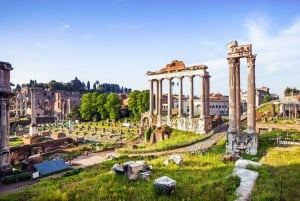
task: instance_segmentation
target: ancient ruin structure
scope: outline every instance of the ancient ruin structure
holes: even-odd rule
[[[12,95],[10,84],[10,71],[13,69],[9,63],[0,61],[0,106],[1,110],[0,123],[0,175],[4,175],[8,174],[12,172],[11,160],[10,159],[9,138],[9,100]]]
[[[81,96],[79,92],[67,92],[61,91],[55,93],[54,113],[54,116],[59,120],[67,120],[67,113],[68,115],[71,111],[71,108],[76,105],[78,105],[77,106],[81,104],[80,101]]]
[[[163,68],[158,71],[152,72],[148,71],[147,75],[150,82],[150,108],[149,113],[147,113],[149,125],[155,125],[158,127],[164,124],[177,129],[189,131],[203,134],[210,130],[211,130],[211,120],[209,114],[209,98],[210,80],[210,76],[207,70],[208,67],[204,65],[199,65],[188,67],[186,67],[183,61],[179,61],[175,60],[168,64]],[[194,79],[195,75],[200,77],[201,93],[200,114],[200,118],[194,118]],[[182,111],[183,82],[183,80],[185,77],[189,77],[189,85],[190,89],[189,100],[189,112],[188,117],[183,116]],[[179,90],[178,99],[177,118],[172,118],[173,113],[171,112],[176,108],[173,108],[172,81],[176,77],[178,80]],[[167,114],[165,115],[162,114],[162,98],[163,80],[168,80],[168,105]],[[154,84],[156,84],[156,92],[154,92]]]
[[[15,117],[21,117],[25,115],[26,114],[27,104],[27,99],[23,94],[19,93],[18,92],[15,98]]]
[[[29,135],[32,136],[36,136],[38,133],[36,118],[36,106],[35,102],[36,104],[35,95],[35,87],[32,87],[31,90],[31,122],[29,130]]]
[[[239,154],[244,152],[252,155],[256,155],[257,153],[258,140],[256,131],[255,130],[256,121],[255,100],[255,64],[256,54],[252,54],[252,44],[238,46],[237,41],[232,41],[227,45],[228,51],[229,76],[229,126],[227,134],[226,151],[233,154]],[[246,131],[241,131],[240,120],[241,114],[240,107],[241,109],[240,84],[240,58],[244,57],[247,59],[248,71],[247,99],[247,127]]]

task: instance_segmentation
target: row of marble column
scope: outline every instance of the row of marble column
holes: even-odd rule
[[[227,58],[229,66],[229,127],[228,132],[237,132],[241,131],[240,124],[240,120],[241,112],[240,108],[241,104],[240,89],[240,58]],[[255,63],[256,55],[251,55],[247,58],[248,72],[247,95],[247,133],[255,133],[256,114],[255,109]]]
[[[163,79],[154,79],[150,80],[150,116],[154,115],[154,108],[156,111],[156,115],[162,115],[162,97]],[[205,75],[200,76],[201,80],[201,84],[202,88],[201,93],[201,102],[200,117],[203,118],[209,115],[209,102],[210,80],[210,76],[207,72]],[[194,116],[194,99],[193,101],[194,93],[194,79],[195,75],[187,77],[189,78],[190,85],[189,104],[189,118],[193,118]],[[168,117],[172,116],[173,95],[172,92],[172,81],[174,77],[172,78],[167,78],[169,87],[168,88],[168,106],[167,115]],[[184,76],[178,78],[179,80],[179,86],[178,109],[178,117],[182,117],[183,106],[182,102],[183,88],[183,80]],[[156,83],[156,96],[154,96],[154,83]],[[153,99],[156,98],[156,100]]]
[[[283,113],[284,116],[286,116],[286,107],[288,107],[288,118],[294,118],[296,119],[298,117],[299,105],[298,103],[280,103],[280,107],[279,105],[280,109],[279,109],[280,111],[279,112]],[[292,116],[293,115],[295,116]]]

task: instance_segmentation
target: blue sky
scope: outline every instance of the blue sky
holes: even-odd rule
[[[148,89],[149,85],[145,72],[158,70],[175,59],[184,61],[186,65],[206,64],[211,76],[211,92],[220,92],[228,95],[228,67],[226,59],[227,51],[226,44],[235,39],[241,44],[253,43],[253,53],[257,53],[256,70],[256,83],[257,87],[265,86],[270,87],[270,91],[281,96],[287,86],[300,88],[300,50],[300,2],[292,0],[278,1],[264,0],[242,1],[180,0],[27,0],[0,0],[0,23],[1,27],[0,36],[0,60],[10,62],[15,69],[11,72],[11,82],[16,83],[27,83],[31,78],[43,83],[52,80],[67,82],[77,76],[80,80],[93,83],[95,81],[115,83],[134,89]],[[241,73],[242,89],[246,90],[247,71],[246,60],[241,61]]]

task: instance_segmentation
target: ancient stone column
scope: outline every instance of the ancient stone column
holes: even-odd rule
[[[36,110],[35,103],[36,105],[35,93],[35,89],[34,87],[30,89],[31,91],[31,124],[29,130],[29,135],[32,136],[36,135],[38,133],[36,119]]]
[[[9,120],[9,99],[10,99],[12,95],[10,85],[10,71],[13,69],[9,63],[5,62],[0,62],[0,116],[0,168],[0,176],[4,176],[11,173],[12,169],[10,157],[9,138],[8,139],[10,127]]]
[[[241,106],[240,89],[240,63],[239,59],[237,65],[236,63],[235,75],[236,81],[235,85],[236,95],[236,125],[237,131],[238,131],[242,130],[240,128],[240,119],[241,119],[240,115],[241,111],[240,110]]]
[[[158,98],[159,100],[159,80],[156,80],[156,87],[155,102],[155,107],[156,115],[158,115],[158,109],[159,105],[158,107],[159,102]]]
[[[255,99],[255,63],[256,55],[249,55],[251,56],[247,57],[248,71],[248,81],[247,100],[247,125],[248,127],[247,132],[250,133],[255,133],[256,126],[256,122]]]
[[[162,79],[161,79],[159,80],[158,81],[158,96],[157,94],[158,98],[158,103],[157,105],[158,113],[156,114],[161,115],[162,113],[162,109],[161,111],[162,104],[161,100],[162,102]]]
[[[205,93],[206,91],[206,86],[205,75],[201,75],[203,76],[200,76],[202,84],[201,83],[202,88],[201,93],[201,103],[200,114],[200,118],[204,119],[206,114],[206,103],[205,105],[206,97]]]
[[[18,93],[16,96],[15,109],[15,117],[17,117],[18,119],[19,115],[19,110],[20,112],[19,107]]]
[[[236,67],[239,63],[239,59],[237,58],[227,58],[229,66],[229,125],[228,132],[235,132],[237,131],[236,112],[236,72]]]
[[[154,115],[153,114],[153,80],[150,80],[150,94],[148,95],[150,95],[149,99],[150,97],[149,103],[150,105],[149,106],[150,116]]]
[[[179,90],[178,105],[178,117],[181,117],[182,115],[182,98],[183,88],[182,83],[183,77],[179,77]]]
[[[193,101],[194,95],[194,87],[193,80],[194,76],[190,76],[189,78],[190,82],[190,92],[189,107],[189,118],[193,118],[194,112],[194,99]]]
[[[170,119],[172,114],[172,104],[173,106],[172,101],[172,78],[171,78],[167,81],[169,81],[169,85],[168,98],[168,111],[167,116],[168,114],[168,119]]]
[[[273,118],[275,115],[275,104],[272,104],[272,107],[271,114]]]
[[[209,106],[210,104],[210,78],[211,76],[207,73],[205,80],[206,85],[204,86],[206,86],[205,93],[205,116],[209,116],[210,114]]]

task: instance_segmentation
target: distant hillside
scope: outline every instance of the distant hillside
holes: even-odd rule
[[[58,90],[73,91],[77,91],[82,93],[89,92],[110,93],[110,92],[117,93],[130,93],[132,90],[129,88],[122,86],[118,84],[108,83],[101,83],[97,80],[92,85],[89,80],[85,83],[86,82],[79,80],[76,76],[75,79],[70,81],[66,83],[60,82],[53,80],[47,83],[39,83],[35,80],[30,80],[29,83],[21,84],[17,84],[14,90],[19,90],[23,87],[32,87],[34,86],[45,89]]]

